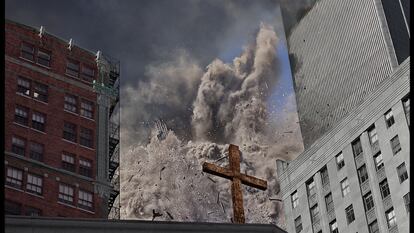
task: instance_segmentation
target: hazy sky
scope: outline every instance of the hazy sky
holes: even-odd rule
[[[269,112],[281,110],[293,92],[292,82],[282,21],[278,1],[274,0],[262,0],[258,1],[246,0],[229,1],[217,0],[144,0],[137,1],[127,0],[120,1],[110,0],[89,0],[59,1],[39,0],[35,1],[23,0],[6,0],[6,18],[37,28],[44,26],[47,32],[54,34],[66,40],[73,39],[75,44],[93,51],[100,50],[121,61],[121,100],[125,103],[130,104],[124,90],[128,87],[137,88],[140,81],[145,81],[150,78],[146,73],[149,66],[156,66],[174,59],[177,51],[183,51],[203,69],[216,58],[220,58],[225,62],[231,62],[235,57],[240,55],[244,46],[254,40],[261,21],[273,26],[280,41],[277,47],[280,67],[279,82],[269,103]],[[128,118],[129,123],[132,127],[136,124]]]

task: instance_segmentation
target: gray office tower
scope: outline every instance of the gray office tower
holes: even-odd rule
[[[322,232],[343,233],[398,233],[409,233],[409,181],[410,177],[409,154],[410,147],[409,136],[410,127],[409,70],[410,63],[409,44],[409,0],[319,0],[288,34],[288,45],[291,58],[300,123],[305,146],[305,151],[292,161],[277,161],[277,169],[280,182],[287,232],[292,233],[318,233]]]
[[[290,32],[287,36],[298,110],[301,130],[305,148],[307,148],[325,133],[334,127],[342,119],[352,111],[357,105],[395,70],[409,55],[409,0],[319,0],[297,25]]]

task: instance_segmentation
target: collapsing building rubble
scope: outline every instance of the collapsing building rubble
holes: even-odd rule
[[[287,138],[274,132],[284,132],[297,122],[297,117],[288,118],[288,122],[278,121],[270,121],[268,117],[267,106],[271,92],[277,81],[278,71],[276,48],[278,40],[273,28],[262,23],[255,42],[246,48],[241,56],[234,59],[233,64],[226,64],[217,58],[208,66],[206,72],[200,75],[196,68],[191,66],[198,81],[185,76],[185,81],[177,81],[177,86],[194,87],[196,91],[191,102],[191,111],[188,116],[183,116],[191,127],[186,129],[191,136],[183,137],[175,132],[175,123],[167,119],[165,123],[160,120],[156,121],[152,130],[149,143],[141,142],[124,153],[122,159],[121,194],[122,218],[131,219],[152,219],[170,221],[232,222],[230,184],[227,180],[218,178],[202,172],[201,165],[204,161],[213,162],[219,166],[226,166],[228,162],[228,143],[238,144],[242,153],[241,172],[268,180],[268,190],[259,192],[253,188],[243,187],[244,205],[247,223],[279,223],[280,202],[268,200],[277,195],[279,187],[276,178],[276,158],[280,157],[285,158],[289,150],[289,156],[299,153],[302,149],[297,128]],[[160,101],[159,96],[150,98],[147,93],[141,97],[146,101],[155,100]],[[159,85],[149,83],[148,88]],[[158,115],[149,116],[157,119]],[[175,102],[168,101],[174,106]]]

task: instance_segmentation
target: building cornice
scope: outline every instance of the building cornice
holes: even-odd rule
[[[58,168],[50,166],[44,163],[25,157],[12,153],[13,152],[4,151],[4,154],[20,160],[22,160],[29,163],[34,164],[47,169],[52,170],[55,172],[61,173],[65,175],[71,176],[76,178],[79,179],[83,180],[87,182],[94,182],[96,183],[97,181],[91,178],[79,175],[75,173],[70,172],[63,169]]]
[[[9,19],[5,19],[5,24],[9,24],[19,26],[17,27],[23,28],[27,30],[31,31],[34,33],[39,33],[39,29],[35,28],[35,27],[17,22]],[[70,42],[60,37],[46,31],[44,34],[50,37],[61,42],[62,43],[67,44]],[[95,56],[96,52],[91,51],[82,47],[76,46],[76,48],[88,53],[93,56]],[[6,31],[8,31],[7,28]]]
[[[37,66],[33,65],[29,63],[15,58],[7,55],[5,55],[5,61],[13,63],[26,68],[42,74],[56,79],[60,81],[68,83],[75,86],[83,89],[87,91],[94,92],[94,90],[92,87],[82,83],[76,80],[71,79],[62,75],[49,71]]]

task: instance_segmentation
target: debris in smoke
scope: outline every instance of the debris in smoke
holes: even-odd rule
[[[216,181],[210,177],[206,177],[214,183],[216,183]]]
[[[154,208],[152,211],[153,212],[153,216],[152,220],[153,222],[156,217],[160,217],[164,215],[163,214],[156,212]]]
[[[159,173],[160,180],[162,180],[161,173],[165,168],[165,166],[161,168],[163,169],[160,170],[160,175]]]
[[[172,219],[170,220],[174,220],[173,216],[167,211],[166,210],[167,215]]]
[[[147,141],[140,141],[128,151],[122,153],[122,167],[121,186],[126,188],[121,196],[122,218],[170,220],[168,213],[163,215],[154,210],[174,210],[174,220],[179,221],[199,221],[219,222],[228,221],[232,213],[231,200],[229,183],[224,179],[217,179],[213,181],[206,174],[197,175],[203,161],[215,161],[220,165],[224,165],[229,143],[243,145],[242,154],[241,169],[252,175],[268,180],[268,191],[264,193],[254,193],[243,187],[246,208],[252,211],[246,217],[247,223],[276,223],[277,219],[268,216],[278,216],[280,207],[267,198],[276,193],[278,185],[274,160],[279,157],[288,158],[285,154],[286,148],[294,154],[300,153],[303,148],[299,140],[282,138],[282,135],[275,136],[275,132],[282,132],[288,129],[293,129],[299,125],[292,126],[297,117],[275,121],[268,121],[267,104],[277,79],[277,71],[278,65],[276,53],[277,37],[274,31],[269,25],[261,24],[255,43],[246,47],[243,53],[230,64],[226,64],[217,59],[210,64],[204,74],[196,67],[186,64],[193,64],[186,58],[178,57],[183,61],[173,62],[177,67],[166,65],[153,68],[151,75],[156,71],[166,75],[167,79],[157,75],[142,87],[134,91],[139,92],[136,109],[145,106],[155,106],[150,112],[145,112],[144,120],[157,119],[153,124]],[[156,106],[162,106],[165,111],[155,112]],[[178,131],[188,125],[186,135]],[[139,179],[128,176],[135,175],[141,169]],[[295,130],[293,135],[298,137],[299,130]],[[160,180],[154,179],[159,174]],[[166,99],[165,94],[171,94]],[[185,116],[175,116],[182,113]],[[130,94],[137,94],[129,90]],[[188,109],[192,109],[191,115]]]

